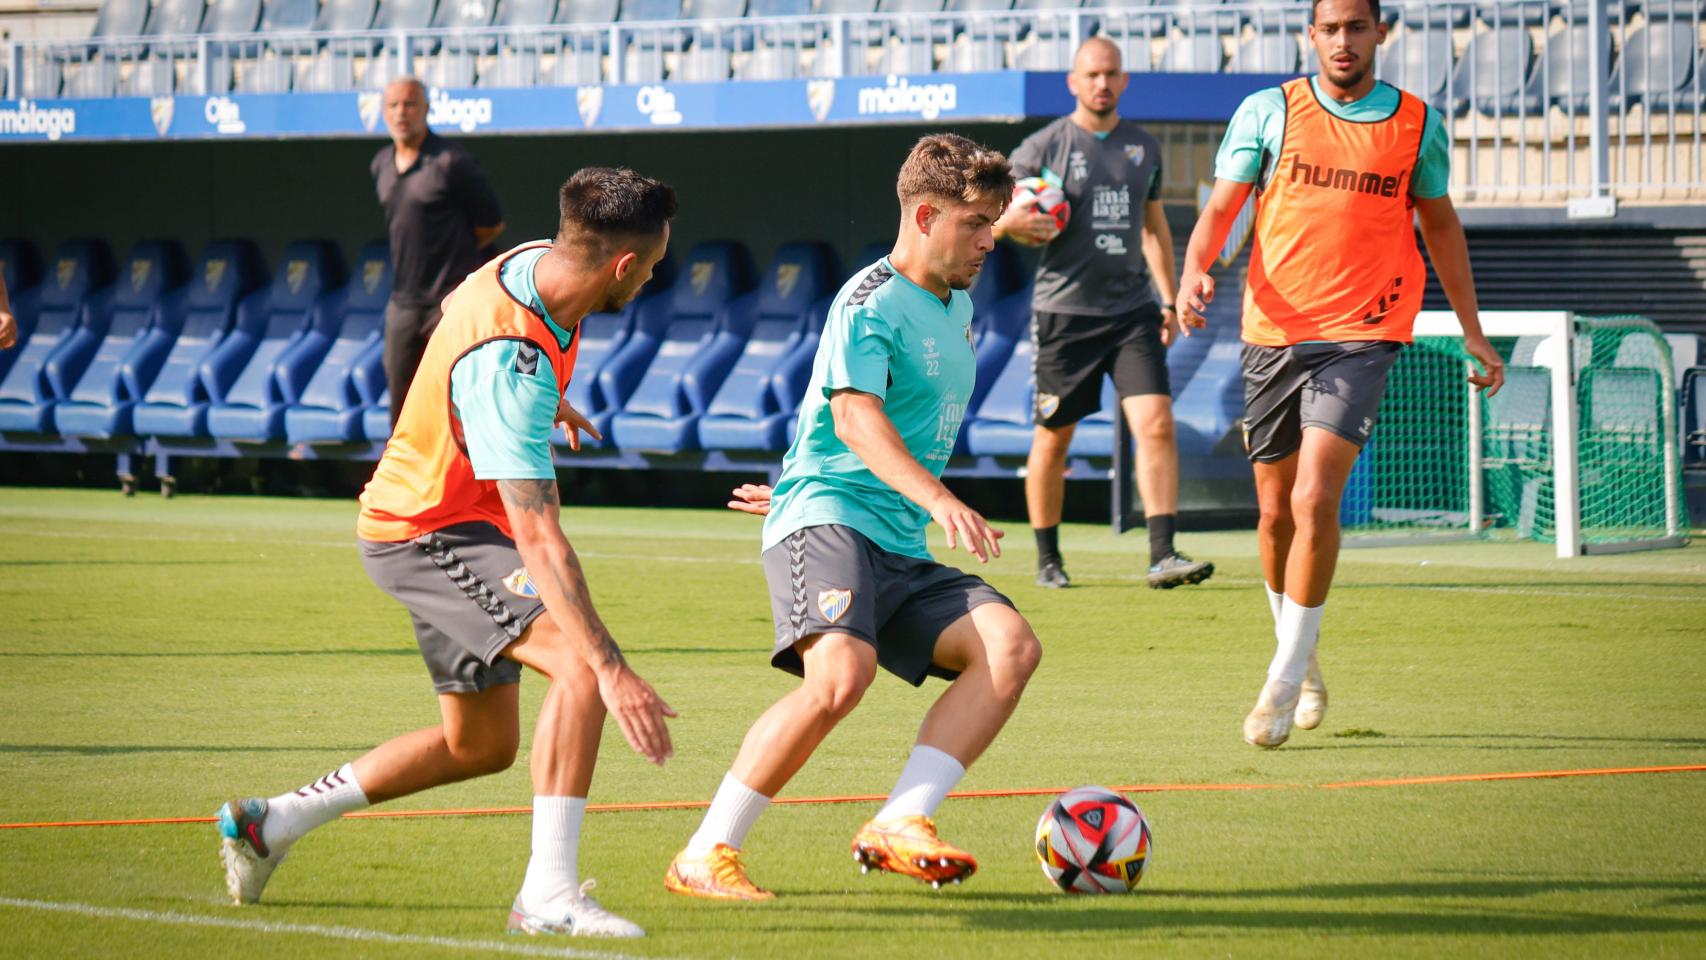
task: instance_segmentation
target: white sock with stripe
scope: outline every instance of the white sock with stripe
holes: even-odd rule
[[[965,769],[954,757],[936,748],[921,744],[915,746],[884,807],[880,810],[875,819],[880,822],[913,815],[932,816],[948,794],[964,775]]]
[[[758,818],[771,803],[771,799],[742,784],[731,772],[726,774],[699,828],[690,839],[685,851],[689,856],[698,857],[706,855],[719,843],[738,850],[742,848],[747,834]]]
[[[262,827],[262,839],[274,854],[282,851],[312,829],[336,819],[346,812],[366,808],[369,803],[357,780],[351,764],[347,763],[338,769],[296,790],[269,799],[269,813]]]
[[[520,894],[521,901],[529,911],[553,917],[567,906],[566,901],[579,897],[578,846],[587,799],[583,797],[535,796],[533,800],[532,838],[531,855]]]

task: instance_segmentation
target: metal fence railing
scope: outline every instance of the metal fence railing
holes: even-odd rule
[[[969,9],[1012,0],[948,0],[949,10],[546,24],[540,26],[112,37],[12,43],[6,51],[5,90],[10,99],[371,89],[406,71],[440,87],[514,87],[1066,69],[1079,42],[1092,35],[1108,36],[1122,49],[1128,71],[1290,73],[1313,71],[1316,60],[1307,40],[1308,0],[1170,1],[1088,0],[1094,7],[1047,9]],[[1379,76],[1425,99],[1444,119],[1453,139],[1453,192],[1463,200],[1502,202],[1606,197],[1696,201],[1706,199],[1706,152],[1702,148],[1706,34],[1702,0],[1390,0],[1382,6],[1391,28],[1377,65]],[[1142,103],[1128,96],[1126,110],[1141,119]],[[884,6],[907,7],[915,0],[883,0]]]

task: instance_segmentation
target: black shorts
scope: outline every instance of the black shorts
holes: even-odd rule
[[[794,646],[805,638],[828,632],[846,633],[874,646],[881,667],[917,687],[929,675],[951,680],[959,674],[933,664],[935,646],[942,632],[978,605],[993,602],[1012,607],[1012,602],[982,579],[933,561],[885,551],[851,527],[831,524],[798,529],[761,556],[771,596],[776,636],[771,659],[772,666],[803,677],[803,660]]]
[[[1370,439],[1389,372],[1403,347],[1399,342],[1376,341],[1368,342],[1303,343],[1281,348],[1244,344],[1241,357],[1245,386],[1244,438],[1250,460],[1273,463],[1298,451],[1304,427],[1323,428],[1362,447]]]
[[[363,564],[374,582],[409,610],[417,641],[437,693],[479,692],[498,685],[520,682],[520,664],[501,655],[545,610],[512,541],[490,523],[474,522],[450,526],[415,540],[391,543],[360,541]]]
[[[1149,303],[1131,312],[1110,317],[1039,312],[1033,314],[1033,338],[1036,346],[1034,368],[1036,386],[1034,420],[1040,426],[1061,427],[1073,424],[1100,409],[1103,375],[1111,375],[1119,398],[1144,395],[1171,395],[1165,351],[1160,338],[1164,318],[1158,305]]]

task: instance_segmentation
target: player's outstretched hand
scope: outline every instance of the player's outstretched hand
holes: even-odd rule
[[[1505,380],[1504,364],[1501,357],[1484,335],[1472,337],[1465,336],[1465,349],[1481,366],[1485,373],[1479,376],[1472,374],[1467,377],[1468,381],[1491,397],[1500,390]]]
[[[571,406],[566,399],[560,399],[554,422],[563,424],[571,450],[577,452],[581,449],[580,433],[584,432],[596,441],[602,440],[602,435],[591,422]]]
[[[770,486],[762,484],[743,484],[732,491],[727,505],[730,509],[759,516],[766,516],[770,511],[772,491]]]
[[[1205,310],[1215,297],[1215,280],[1205,272],[1188,271],[1180,288],[1176,304],[1176,315],[1183,334],[1188,337],[1193,329],[1200,329],[1206,326]]]
[[[649,761],[661,767],[674,753],[665,718],[678,717],[677,713],[659,697],[653,687],[624,663],[598,673],[600,696],[608,711],[614,718],[630,746]]]
[[[981,515],[950,495],[943,498],[931,511],[932,519],[945,529],[948,549],[954,549],[961,543],[983,563],[988,563],[991,557],[999,558],[1000,554],[1000,539],[1004,536],[1004,532],[991,527]]]

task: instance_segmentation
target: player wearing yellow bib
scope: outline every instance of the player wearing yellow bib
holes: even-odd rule
[[[1321,721],[1328,697],[1315,653],[1323,610],[1340,550],[1339,505],[1351,468],[1373,428],[1385,382],[1419,310],[1426,273],[1415,239],[1417,218],[1440,282],[1464,330],[1464,347],[1487,371],[1469,381],[1493,394],[1504,381],[1501,359],[1482,333],[1464,234],[1446,190],[1450,147],[1436,114],[1418,100],[1374,79],[1375,51],[1387,35],[1378,0],[1315,0],[1308,33],[1322,66],[1319,74],[1251,95],[1233,118],[1217,160],[1215,189],[1193,232],[1186,254],[1177,311],[1186,332],[1205,323],[1202,312],[1216,291],[1208,269],[1253,188],[1257,191],[1256,225],[1243,306],[1246,444],[1253,467],[1260,512],[1259,549],[1276,628],[1277,648],[1257,703],[1243,724],[1244,739],[1258,747],[1278,747],[1295,726],[1310,730]]]

